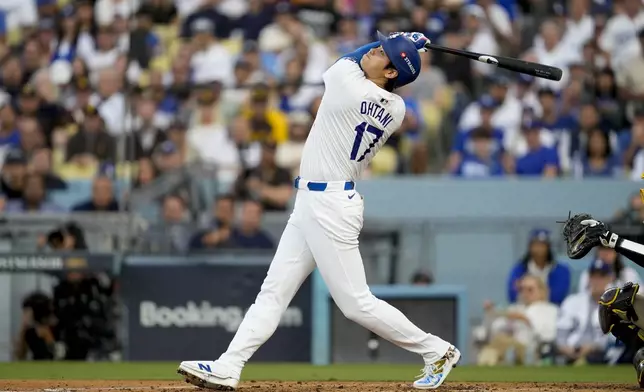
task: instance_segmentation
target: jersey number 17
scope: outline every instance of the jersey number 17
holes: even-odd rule
[[[378,142],[383,135],[384,131],[375,127],[371,125],[367,124],[367,122],[363,122],[355,127],[356,134],[351,153],[350,159],[359,162],[361,162],[371,150]],[[367,148],[362,155],[358,156],[358,152],[365,132],[366,132],[374,136],[373,140],[369,144]]]

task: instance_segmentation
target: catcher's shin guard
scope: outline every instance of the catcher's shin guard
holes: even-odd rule
[[[633,358],[633,364],[635,368],[637,377],[638,383],[641,388],[644,388],[644,348],[640,348],[635,354]]]
[[[616,339],[623,342],[626,348],[625,353],[631,353],[627,356],[633,356],[635,352],[641,349],[644,349],[644,331],[633,324],[625,322],[619,321],[612,326],[611,332]],[[644,355],[644,350],[642,354]]]
[[[616,323],[622,320],[628,322],[633,322],[639,319],[634,309],[633,304],[636,295],[639,289],[639,285],[629,282],[621,288],[612,288],[605,291],[600,298],[599,303],[599,315],[601,327],[604,333],[610,332]]]

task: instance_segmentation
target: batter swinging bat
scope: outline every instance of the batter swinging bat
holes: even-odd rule
[[[500,68],[537,77],[556,81],[560,81],[562,77],[562,70],[555,67],[537,63],[525,61],[513,58],[498,56],[493,56],[462,50],[450,48],[430,43],[428,43],[424,46],[429,49],[469,58],[470,59],[488,64],[495,65]]]

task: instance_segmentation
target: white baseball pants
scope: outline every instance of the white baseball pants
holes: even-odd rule
[[[451,345],[437,336],[424,332],[410,321],[397,309],[372,295],[366,281],[363,263],[359,250],[358,236],[362,228],[364,203],[361,195],[354,191],[318,191],[298,190],[295,206],[280,241],[276,252],[257,298],[246,314],[228,349],[219,359],[240,373],[244,365],[262,344],[270,338],[276,329],[283,313],[301,285],[317,265],[334,301],[346,317],[393,343],[407,350],[422,355],[426,363],[431,363],[443,357]]]

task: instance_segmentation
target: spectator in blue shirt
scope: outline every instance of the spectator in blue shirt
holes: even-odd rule
[[[7,14],[4,10],[0,10],[0,41],[4,42],[6,34],[7,34],[6,15]]]
[[[490,136],[490,155],[495,159],[501,159],[504,153],[503,142],[504,135],[502,130],[492,125],[492,116],[500,104],[489,95],[484,95],[479,100],[481,123],[480,127],[465,131],[460,131],[456,133],[453,147],[448,160],[448,171],[453,172],[459,168],[464,159],[473,158],[475,154],[472,137],[474,131],[483,132]]]
[[[618,174],[620,167],[617,159],[612,150],[608,136],[605,132],[599,129],[594,129],[589,133],[585,151],[577,165],[575,174],[579,177],[611,177]]]
[[[496,176],[500,176],[504,174],[501,158],[497,150],[497,142],[488,130],[477,128],[471,132],[468,142],[472,151],[464,156],[454,174],[459,177],[476,178]]]
[[[8,202],[5,211],[8,213],[23,213],[28,212],[51,213],[56,213],[65,211],[62,207],[47,201],[45,181],[43,177],[35,174],[31,174],[26,177],[24,181],[24,190],[22,199],[12,200]]]
[[[53,59],[53,55],[49,48],[56,46],[57,27],[55,18],[51,17],[41,17],[38,22],[38,30],[34,35],[35,39],[39,42],[46,54],[52,54],[49,60]]]
[[[555,92],[551,88],[545,87],[538,90],[538,96],[539,102],[542,108],[542,112],[541,121],[543,128],[550,130],[559,140],[561,134],[571,132],[578,127],[575,117],[569,114],[562,113]]]
[[[274,249],[274,242],[261,227],[263,208],[260,202],[250,199],[243,202],[241,221],[239,225],[232,230],[229,240],[231,247],[241,249]]]
[[[360,29],[358,17],[351,15],[347,15],[338,21],[338,35],[334,37],[330,47],[337,53],[346,53],[353,52],[357,46],[359,47],[367,43],[360,35]]]
[[[564,264],[557,262],[552,251],[550,240],[550,233],[547,229],[538,228],[531,230],[528,250],[523,258],[515,265],[511,271],[508,281],[507,291],[508,295],[508,300],[511,304],[516,302],[518,293],[518,283],[523,276],[527,274],[538,277],[546,284],[549,289],[549,296],[550,302],[557,304],[561,304],[569,292],[571,280],[571,274],[569,268]]]
[[[510,20],[510,21],[514,22],[517,16],[518,0],[496,0],[494,2],[503,8],[506,12]],[[470,4],[478,4],[483,6],[491,2],[482,2],[479,0],[468,0],[467,3]]]
[[[532,176],[557,177],[559,173],[559,159],[555,148],[547,147],[541,144],[540,134],[542,127],[540,123],[532,121],[523,126],[523,131],[528,147],[528,152],[516,160],[515,169],[516,174],[523,176]]]
[[[138,11],[136,15],[136,27],[130,32],[129,43],[129,58],[137,62],[141,68],[147,69],[152,58],[159,53],[160,49],[161,39],[157,34],[153,32],[153,18],[152,13],[144,8]]]
[[[584,151],[588,142],[588,136],[593,129],[600,129],[609,134],[610,134],[610,125],[601,116],[594,102],[590,101],[581,106],[578,117],[578,128],[571,134],[570,147],[570,155],[574,157],[583,154]]]
[[[422,33],[433,42],[439,42],[445,30],[448,20],[448,15],[444,10],[438,9],[438,2],[432,2],[433,7],[419,6],[414,7],[411,16],[412,27],[411,31],[421,32]]]
[[[212,216],[209,224],[209,228],[200,231],[194,234],[190,242],[190,250],[195,251],[201,251],[216,248],[225,247],[230,238],[231,232],[231,227],[235,213],[235,201],[233,195],[222,195],[217,198],[212,208]]]
[[[599,111],[602,118],[611,129],[621,129],[625,124],[625,118],[623,110],[623,102],[620,102],[618,95],[618,88],[615,81],[615,74],[611,68],[605,68],[595,73],[595,103]]]
[[[23,151],[19,148],[10,148],[4,154],[2,167],[0,173],[0,191],[4,199],[9,201],[22,199],[24,194],[25,180],[27,172],[27,159]]]
[[[75,16],[75,9],[73,5],[69,4],[61,9],[60,14],[60,29],[59,27],[54,51],[52,61],[59,60],[64,60],[71,63],[75,59],[79,33],[79,29],[77,24],[77,20]]]
[[[217,0],[207,0],[202,2],[201,7],[195,12],[189,15],[183,22],[181,29],[181,36],[184,38],[190,38],[193,34],[192,30],[193,22],[204,18],[209,20],[215,27],[215,32],[214,36],[221,39],[229,38],[232,30],[235,26],[229,17],[219,12],[216,7]]]
[[[9,97],[4,98],[0,97],[0,146],[16,147],[20,147],[20,133],[17,126],[17,121],[15,110],[12,106]]]
[[[542,87],[538,92],[538,99],[542,109],[540,120],[543,129],[554,142],[554,146],[557,150],[560,161],[560,170],[567,172],[570,170],[571,148],[571,139],[579,126],[576,117],[562,109],[562,103],[554,90],[548,87]]]
[[[114,196],[113,183],[109,177],[102,175],[93,180],[91,198],[74,206],[72,210],[76,212],[115,212],[119,211],[119,205]]]
[[[405,137],[415,141],[419,140],[419,138],[424,128],[422,112],[421,106],[421,102],[414,97],[403,94],[403,99],[405,103],[406,109],[406,113],[409,120],[406,125],[407,125],[404,133]]]
[[[275,7],[267,2],[257,1],[251,1],[249,4],[248,12],[243,15],[235,21],[233,23],[234,26],[242,31],[244,41],[257,41],[263,28],[272,23],[275,12]]]

